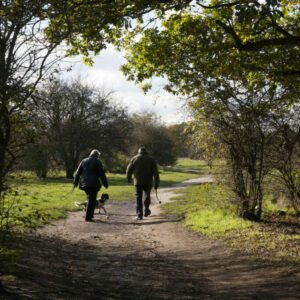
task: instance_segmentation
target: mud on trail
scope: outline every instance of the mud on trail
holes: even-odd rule
[[[66,219],[60,220],[37,231],[26,238],[25,252],[18,265],[15,281],[4,285],[8,293],[0,295],[0,299],[198,299],[300,299],[299,270],[289,267],[268,265],[255,262],[251,257],[228,251],[219,243],[183,228],[179,219],[175,217],[162,215],[157,204],[152,205],[152,215],[141,221],[135,221],[135,212],[134,203],[110,203],[106,206],[110,216],[108,220],[103,216],[95,214],[95,223],[84,223],[83,212],[69,213]],[[159,195],[162,202],[170,201],[176,188],[197,182],[196,180],[186,182],[170,189],[159,189]],[[203,177],[197,183],[210,181],[210,177]]]

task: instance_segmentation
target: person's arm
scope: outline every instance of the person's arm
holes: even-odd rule
[[[108,188],[108,181],[105,173],[101,162],[99,160],[99,177],[102,183],[105,188]]]
[[[81,162],[76,171],[73,183],[74,187],[77,187],[79,182],[80,177],[82,173],[83,167],[82,165],[84,164]]]
[[[133,160],[131,160],[127,167],[126,172],[126,177],[128,182],[131,183],[132,181],[132,176],[134,167],[133,162]]]

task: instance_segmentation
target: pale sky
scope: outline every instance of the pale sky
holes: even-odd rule
[[[73,63],[72,72],[63,72],[63,78],[68,79],[72,79],[80,76],[81,80],[88,83],[97,88],[101,88],[107,91],[114,91],[114,97],[119,102],[127,107],[130,113],[153,112],[160,116],[163,121],[168,124],[180,123],[186,120],[187,116],[184,112],[184,101],[170,94],[163,90],[163,79],[155,79],[153,82],[153,87],[152,91],[145,95],[139,86],[136,85],[132,82],[127,81],[125,77],[120,70],[120,67],[125,61],[121,53],[117,51],[110,45],[106,50],[102,51],[100,55],[95,58],[93,67],[87,67],[81,62],[80,58],[72,59]]]

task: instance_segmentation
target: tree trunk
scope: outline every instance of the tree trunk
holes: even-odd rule
[[[248,219],[249,211],[249,205],[250,203],[249,198],[245,198],[241,200],[242,202],[240,213],[240,217],[245,218],[243,219]]]
[[[10,125],[9,114],[7,109],[3,103],[0,112],[0,194],[4,189],[5,178],[8,170],[7,169],[6,161],[7,159],[6,154],[8,149],[8,145],[10,138],[10,132],[11,128]]]
[[[66,168],[66,178],[68,179],[72,179],[75,177],[73,175],[75,170],[73,169],[75,168],[67,167]]]
[[[71,179],[75,178],[74,177],[74,174],[76,170],[76,163],[78,162],[71,161],[67,161],[66,164],[66,178]]]
[[[5,293],[5,290],[1,281],[0,282],[0,293]]]
[[[300,200],[298,196],[297,197],[297,192],[293,191],[291,193],[291,199],[292,205],[297,215],[299,215],[300,213],[300,207],[299,209]]]

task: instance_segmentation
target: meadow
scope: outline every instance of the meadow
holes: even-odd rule
[[[77,188],[72,191],[72,180],[66,179],[63,172],[52,172],[46,179],[37,178],[34,173],[28,172],[18,172],[10,175],[8,181],[10,186],[10,190],[5,196],[5,204],[8,209],[6,214],[10,218],[6,218],[4,223],[0,224],[1,227],[14,227],[15,230],[23,229],[28,227],[35,228],[51,221],[65,216],[67,211],[72,211],[80,209],[73,204],[77,201],[81,202],[85,201],[85,193]],[[109,184],[109,189],[102,188],[100,192],[108,192],[111,202],[119,202],[134,201],[134,187],[127,182],[125,174],[114,174],[108,173],[107,176]],[[187,170],[192,161],[183,159],[178,161],[181,166],[188,165],[188,167],[178,168],[178,166],[159,169],[161,181],[160,187],[166,187],[179,182],[200,176],[196,170]]]

